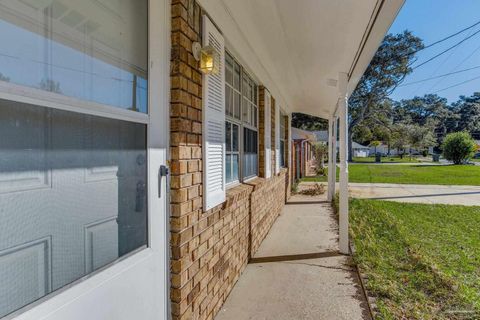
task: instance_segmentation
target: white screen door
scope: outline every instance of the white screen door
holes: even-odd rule
[[[83,319],[165,319],[167,312],[167,180],[159,178],[159,168],[165,164],[168,139],[168,42],[169,8],[166,0],[84,0],[26,1],[0,1],[0,318],[60,320]]]

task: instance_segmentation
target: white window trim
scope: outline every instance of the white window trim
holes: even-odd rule
[[[259,169],[258,156],[259,158],[259,138],[260,140],[259,131],[259,85],[255,78],[251,76],[239,61],[234,56],[229,50],[228,48],[225,48],[225,56],[229,55],[234,62],[240,66],[240,92],[226,81],[225,82],[226,86],[232,88],[235,92],[240,94],[240,119],[234,117],[229,115],[225,114],[225,120],[229,122],[234,123],[239,126],[239,176],[237,180],[227,183],[225,188],[229,189],[239,185],[243,182],[249,181],[258,177]],[[257,132],[257,174],[245,178],[243,170],[244,142],[244,128],[246,128]],[[257,124],[257,128],[245,122],[243,118],[243,103],[244,99],[251,105],[255,105]],[[246,98],[243,93],[243,85],[244,75],[246,75],[255,85],[257,89],[256,92],[256,103]],[[235,153],[231,152],[230,154],[237,154],[235,151]]]
[[[238,135],[239,140],[238,143],[238,151],[225,151],[225,156],[230,155],[238,155],[239,161],[239,167],[238,169],[239,175],[238,179],[234,180],[230,182],[226,183],[226,188],[230,188],[235,185],[239,185],[241,182],[240,172],[241,156],[241,148],[240,144],[241,136],[241,127],[242,129],[241,123],[238,119],[229,117],[226,116],[225,122],[229,122],[229,123],[237,125],[239,130]],[[231,143],[233,146],[233,141]],[[226,165],[226,160],[225,162],[225,167]]]
[[[263,136],[264,142],[264,149],[265,159],[264,163],[265,167],[265,178],[269,179],[272,175],[272,163],[271,159],[272,153],[272,146],[271,139],[272,141],[271,128],[272,123],[271,120],[272,111],[271,94],[265,87],[264,92],[264,138]]]
[[[149,115],[144,113],[128,110],[122,108],[79,99],[59,94],[8,82],[0,81],[0,99],[8,100],[45,107],[56,109],[109,118],[118,120],[122,120],[145,124],[149,122]]]
[[[244,180],[244,181],[242,182],[247,183],[254,180],[255,179],[259,177],[257,176],[254,176],[250,177]]]
[[[280,155],[281,159],[283,156],[283,164],[280,165],[280,168],[287,168],[286,162],[287,164],[288,150],[288,142],[287,127],[285,122],[289,121],[288,120],[288,116],[281,108],[280,110],[280,141],[284,141],[284,150],[283,154]],[[282,131],[282,126],[285,134],[285,136],[283,136]]]
[[[281,158],[280,151],[280,124],[281,118],[280,113],[281,115],[279,103],[275,107],[275,173],[277,176],[280,172],[281,167],[280,164],[280,156]]]

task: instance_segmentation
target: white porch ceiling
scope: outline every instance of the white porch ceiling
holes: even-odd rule
[[[226,38],[227,46],[261,83],[266,86],[284,109],[291,112],[302,112],[326,118],[335,111],[338,92],[336,88],[328,84],[328,79],[338,79],[338,72],[346,72],[350,76],[349,91],[353,90],[403,3],[402,0],[199,0],[201,4],[219,27]]]

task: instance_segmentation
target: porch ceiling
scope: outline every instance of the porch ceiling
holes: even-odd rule
[[[335,111],[338,91],[328,79],[337,79],[339,71],[349,73],[349,92],[353,90],[403,3],[403,0],[260,0],[199,0],[200,4],[206,9],[225,36],[228,49],[232,51],[272,93],[276,97],[283,109],[292,112],[302,112],[326,118]]]

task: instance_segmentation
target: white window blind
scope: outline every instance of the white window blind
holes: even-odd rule
[[[208,210],[225,201],[225,126],[225,73],[224,69],[225,57],[224,38],[207,16],[203,16],[203,46],[209,45],[215,48],[220,55],[220,72],[216,75],[212,74],[203,76],[203,148],[204,200],[204,209]]]
[[[278,174],[280,171],[280,163],[281,159],[280,148],[280,109],[279,105],[276,105],[275,110],[275,174]]]
[[[265,152],[265,177],[270,179],[272,173],[271,149],[271,96],[269,92],[265,89],[264,99],[265,99],[264,103],[265,111],[264,109],[265,118],[265,122],[264,126],[265,130],[264,138]]]

